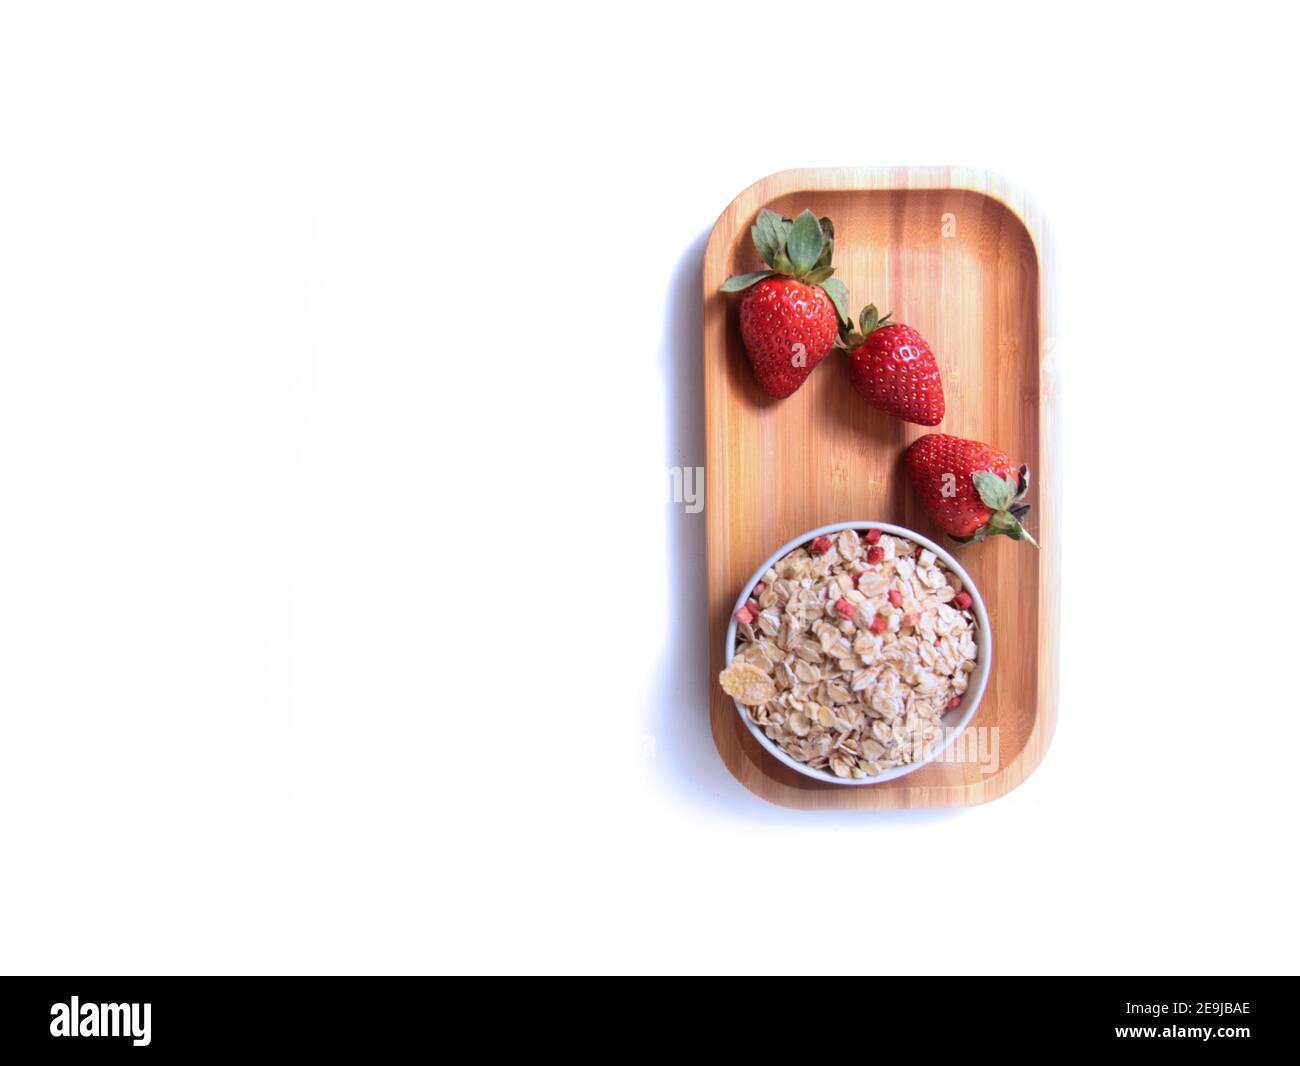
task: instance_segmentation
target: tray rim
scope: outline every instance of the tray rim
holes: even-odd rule
[[[998,772],[979,782],[945,786],[906,784],[907,777],[891,788],[816,790],[794,793],[802,802],[791,802],[759,791],[723,755],[718,743],[719,716],[714,715],[713,647],[709,655],[709,718],[715,749],[730,773],[760,799],[795,809],[852,809],[856,810],[963,807],[984,804],[1017,788],[1041,765],[1054,737],[1059,712],[1060,532],[1062,470],[1060,443],[1061,364],[1055,341],[1055,267],[1051,237],[1041,210],[1025,191],[1001,175],[979,168],[952,166],[794,168],[773,173],[749,185],[718,216],[706,245],[702,278],[702,374],[704,389],[706,463],[714,456],[717,443],[708,412],[712,409],[710,377],[707,372],[711,327],[726,310],[715,298],[725,270],[725,253],[740,226],[748,222],[760,207],[782,196],[800,192],[844,192],[953,190],[979,193],[997,202],[1023,225],[1032,242],[1038,265],[1039,413],[1036,463],[1040,544],[1036,654],[1037,704],[1030,733],[1018,755]],[[715,513],[710,491],[712,480],[706,477],[706,516]],[[706,533],[706,575],[711,572],[710,546],[713,538]],[[713,618],[708,618],[709,642],[713,643]],[[731,730],[738,728],[729,716],[721,716]],[[843,802],[844,795],[860,800],[854,803]]]

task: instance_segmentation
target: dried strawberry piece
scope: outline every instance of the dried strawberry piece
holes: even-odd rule
[[[972,597],[964,591],[957,594],[954,598],[952,602],[955,607],[960,610],[965,610],[971,607],[973,602]]]
[[[901,608],[903,604],[903,595],[900,589],[895,588],[888,591],[888,600],[891,605],[896,608]]]
[[[867,556],[867,560],[868,564],[875,564],[883,561],[884,557],[884,549],[879,546],[873,546],[868,549]]]
[[[878,635],[884,632],[888,627],[888,621],[882,615],[876,615],[872,620],[869,627],[872,633]]]
[[[810,552],[814,555],[822,555],[831,549],[831,541],[829,536],[822,535],[814,539],[810,545]]]
[[[765,591],[766,587],[765,582],[759,581],[755,585],[751,595],[755,598],[759,596]]]
[[[953,696],[948,703],[948,709],[954,709],[961,705],[961,697]]]
[[[751,624],[754,620],[756,616],[755,612],[750,608],[750,603],[747,603],[737,610],[734,615],[737,622],[743,624]]]
[[[858,608],[852,603],[841,596],[834,605],[835,612],[842,618],[851,620],[856,616]]]
[[[879,529],[868,529],[863,536],[866,541],[869,545],[874,545],[878,543],[882,534]]]

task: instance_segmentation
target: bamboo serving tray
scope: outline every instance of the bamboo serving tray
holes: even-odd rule
[[[1019,190],[987,172],[959,168],[793,169],[763,179],[741,193],[720,216],[708,243],[703,270],[707,553],[712,735],[725,765],[753,793],[784,806],[811,809],[959,807],[985,802],[1011,791],[1037,767],[1049,746],[1056,718],[1060,486],[1057,456],[1059,373],[1052,355],[1050,259],[1040,214]],[[734,703],[717,685],[729,617],[742,585],[771,551],[806,530],[840,520],[878,520],[910,527],[952,548],[986,599],[995,650],[988,690],[970,729],[996,730],[998,756],[994,772],[984,772],[977,760],[932,763],[901,779],[856,788],[830,785],[802,776],[770,757],[744,728]],[[773,401],[759,389],[744,353],[737,320],[738,297],[717,292],[726,276],[762,268],[748,231],[761,207],[792,217],[805,207],[835,222],[835,274],[847,284],[853,317],[869,301],[927,338],[942,369],[947,414],[934,430],[903,423],[871,408],[850,386],[846,357],[832,351],[793,397]],[[932,430],[986,441],[1032,467],[1028,526],[1042,550],[1001,537],[964,547],[942,536],[913,497],[901,457],[910,441]]]

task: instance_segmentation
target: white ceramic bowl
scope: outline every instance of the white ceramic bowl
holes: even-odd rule
[[[738,701],[735,706],[743,724],[763,748],[779,761],[805,776],[834,785],[856,787],[880,783],[902,777],[937,759],[952,743],[974,717],[983,698],[992,662],[992,641],[988,616],[982,596],[965,570],[946,549],[910,529],[878,521],[844,521],[815,528],[789,541],[767,558],[746,583],[736,602],[726,635],[725,659],[728,665],[733,661],[736,648],[737,623],[733,615],[749,598],[752,590],[764,573],[789,552],[822,535],[834,535],[845,529],[863,530],[874,529],[901,537],[931,550],[957,575],[972,598],[972,607],[976,620],[976,667],[971,676],[960,706],[944,714],[941,719],[944,729],[943,738],[925,760],[887,769],[877,776],[862,779],[840,778],[828,770],[817,770],[791,757],[767,737],[763,731],[752,723],[745,709]]]

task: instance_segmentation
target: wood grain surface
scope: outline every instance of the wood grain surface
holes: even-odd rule
[[[785,170],[744,190],[721,215],[708,242],[703,274],[707,532],[712,734],[720,756],[734,775],[758,796],[790,807],[851,809],[967,806],[1001,796],[1024,780],[1041,761],[1051,740],[1056,717],[1060,484],[1057,453],[1059,375],[1052,356],[1051,262],[1041,216],[1023,194],[993,174],[960,168],[837,169]],[[728,619],[742,585],[764,558],[786,540],[829,521],[874,519],[905,525],[951,546],[985,597],[996,649],[987,694],[970,729],[985,728],[986,744],[997,738],[997,769],[988,773],[977,761],[933,763],[899,780],[856,788],[831,786],[796,774],[766,753],[742,725],[735,705],[717,686]],[[835,221],[837,276],[848,285],[853,316],[869,301],[915,328],[931,343],[943,375],[948,414],[934,431],[981,439],[1029,464],[1033,475],[1028,526],[1042,550],[1003,538],[964,547],[946,539],[919,509],[901,462],[906,445],[927,431],[871,409],[850,386],[845,357],[831,353],[795,395],[772,401],[758,388],[743,350],[737,322],[738,296],[717,293],[727,275],[762,268],[748,231],[763,206],[792,217],[806,207]]]

